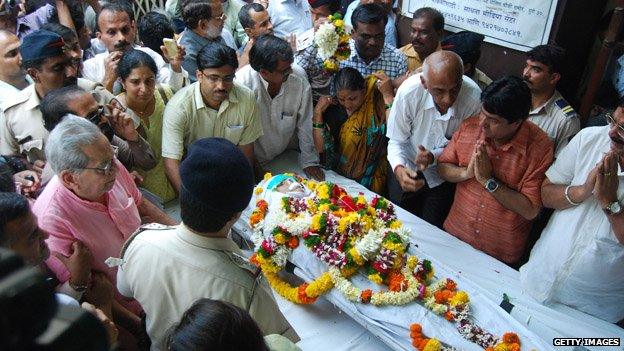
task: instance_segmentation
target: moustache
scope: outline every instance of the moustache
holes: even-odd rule
[[[122,51],[129,46],[129,42],[125,41],[123,41],[115,44],[114,47],[115,51]]]
[[[64,82],[64,86],[67,87],[65,86],[77,85],[77,77],[67,77]]]

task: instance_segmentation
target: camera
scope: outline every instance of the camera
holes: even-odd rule
[[[109,350],[107,335],[103,326],[95,316],[79,307],[59,305],[55,298],[54,289],[48,283],[45,277],[37,267],[27,267],[19,256],[9,250],[0,248],[0,350],[82,350],[105,351]]]

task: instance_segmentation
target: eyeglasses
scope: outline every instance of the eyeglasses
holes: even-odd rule
[[[114,161],[114,157],[108,161],[104,167],[87,167],[79,168],[77,169],[86,170],[93,170],[100,174],[105,175],[110,175],[116,167],[116,165]]]
[[[227,17],[225,13],[223,13],[219,16],[212,16],[213,19],[216,19],[222,21],[226,19]]]
[[[213,84],[215,84],[219,82],[220,81],[224,83],[231,83],[234,81],[235,75],[230,75],[223,77],[216,75],[209,75],[203,74],[207,81]]]
[[[618,124],[614,118],[612,112],[609,112],[605,114],[609,122],[612,126],[617,126],[618,130],[619,131],[617,131],[620,136],[624,137],[624,127],[622,124]]]
[[[283,76],[287,76],[293,73],[293,71],[292,67],[289,67],[283,70],[274,69],[273,73],[278,73],[282,75]]]

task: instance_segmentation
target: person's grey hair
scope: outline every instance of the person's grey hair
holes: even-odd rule
[[[89,160],[88,156],[84,154],[83,149],[86,146],[95,142],[99,137],[103,136],[98,127],[86,119],[68,113],[62,120],[51,132],[45,147],[47,161],[57,175],[64,170],[79,171],[88,166]]]

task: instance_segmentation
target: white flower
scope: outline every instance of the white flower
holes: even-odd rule
[[[339,41],[339,36],[336,32],[334,25],[330,23],[324,23],[318,29],[314,36],[314,42],[318,49],[318,53],[321,58],[325,60],[333,56],[338,47]]]
[[[378,231],[371,229],[362,239],[355,243],[354,247],[357,251],[364,259],[369,260],[374,257],[374,255],[378,250],[383,238],[383,234]]]

